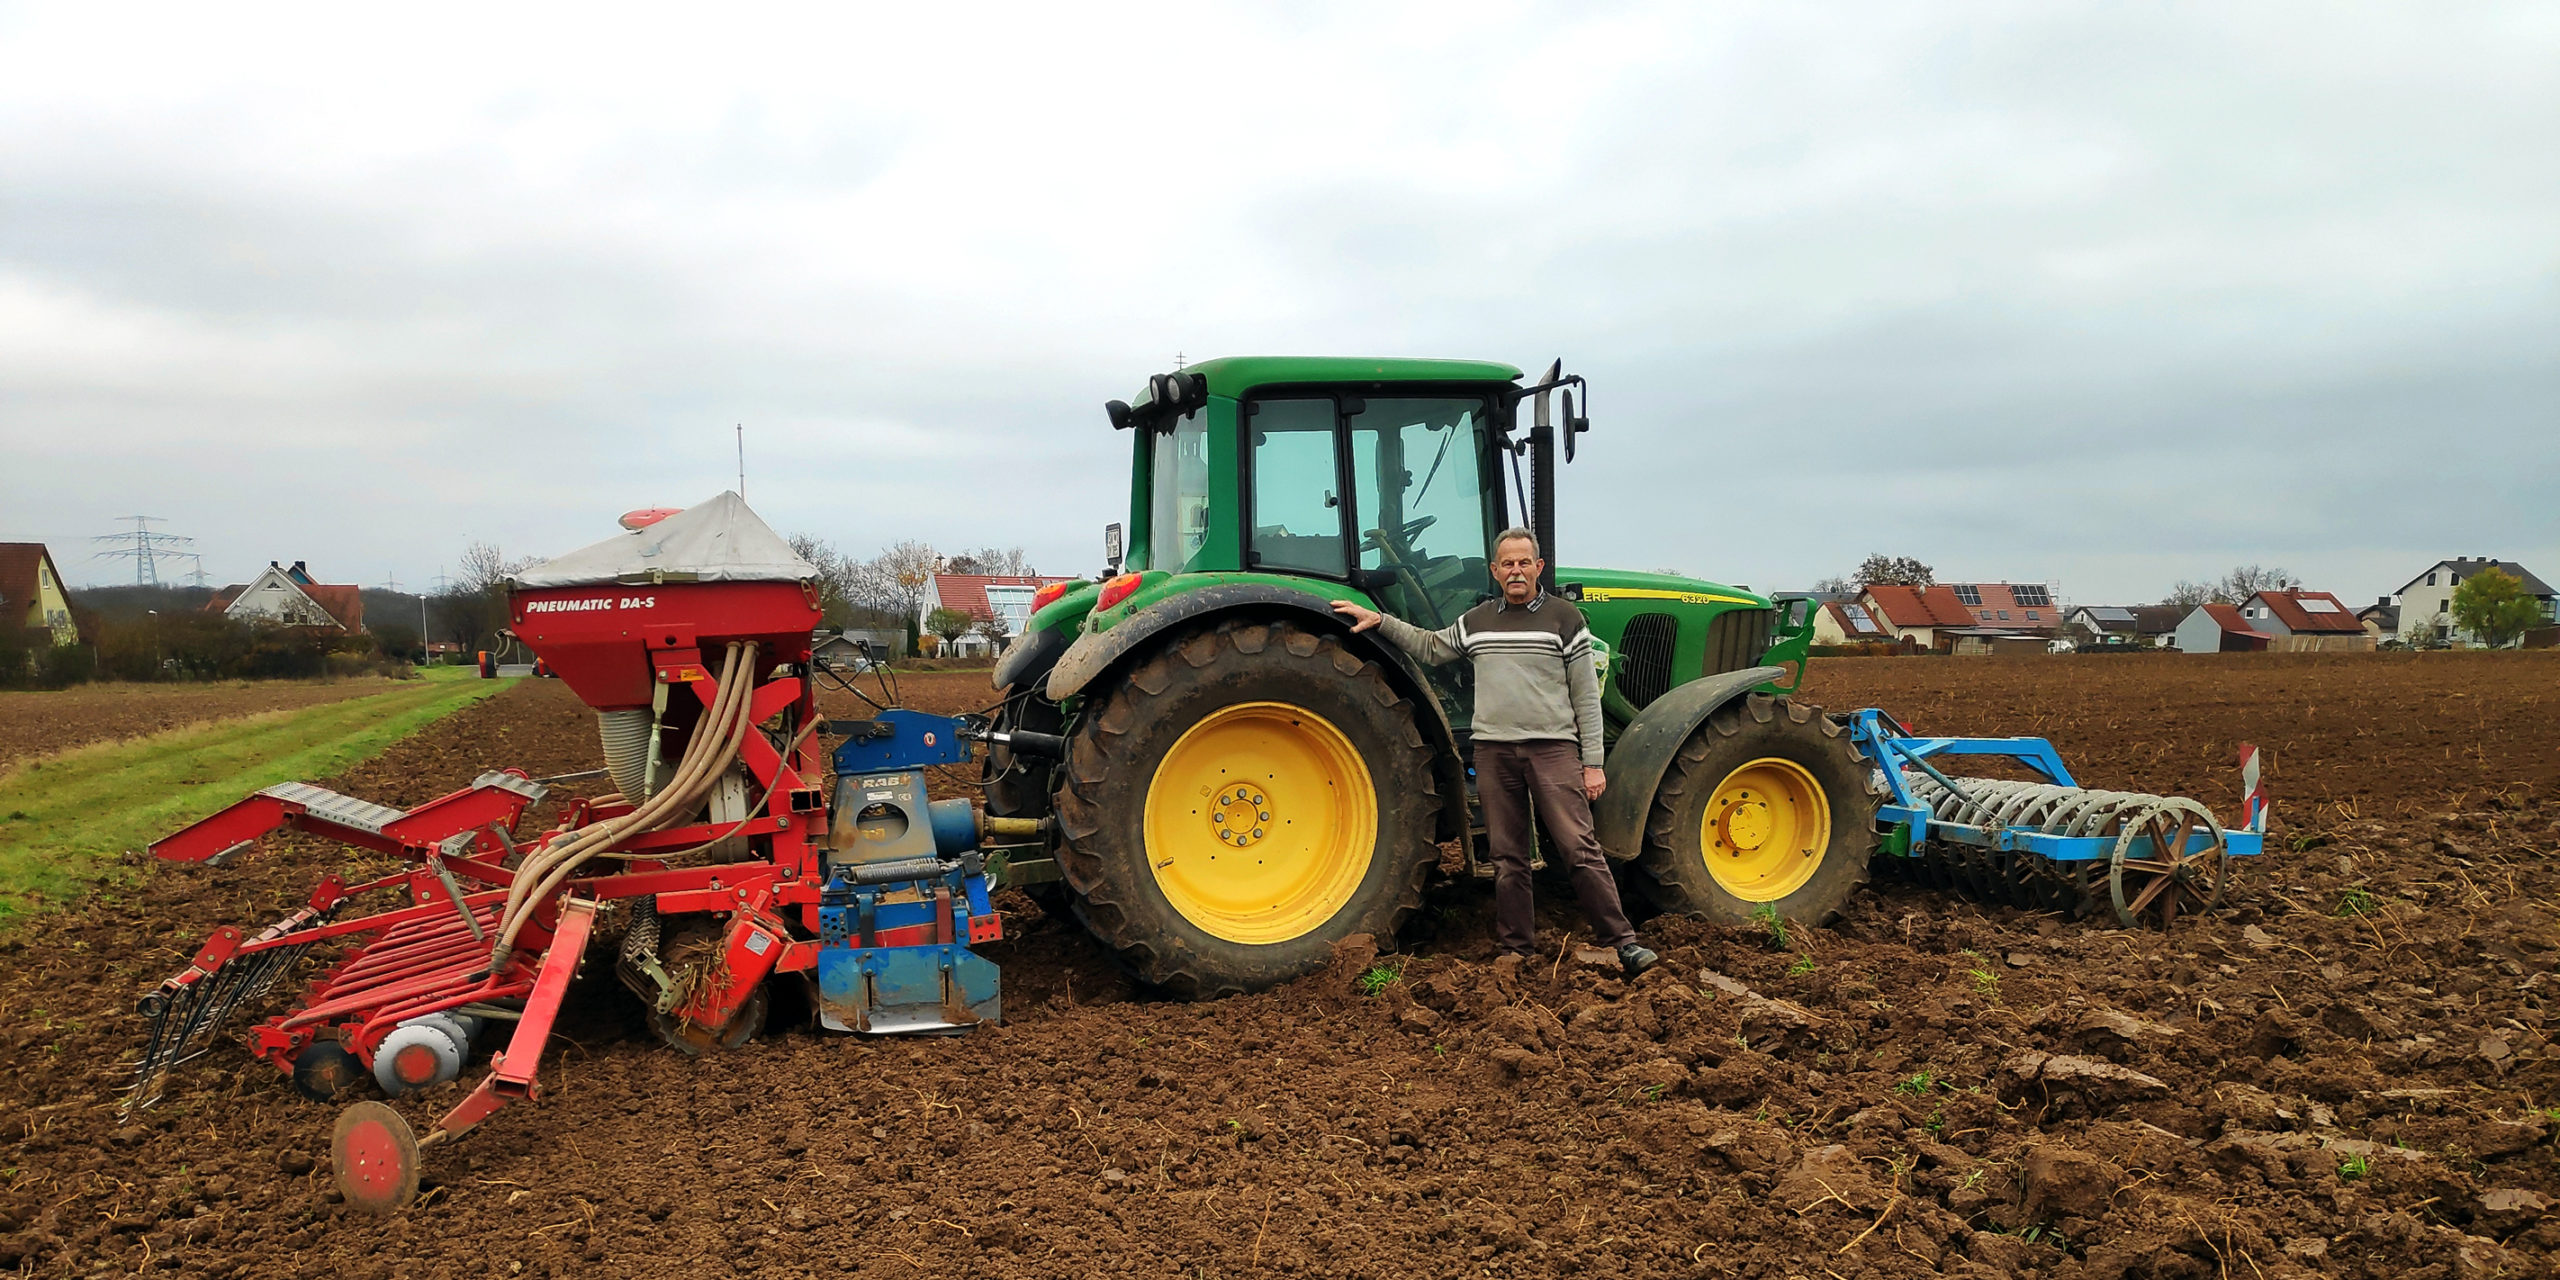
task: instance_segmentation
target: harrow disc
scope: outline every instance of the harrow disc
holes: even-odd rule
[[[333,1131],[331,1150],[336,1185],[349,1204],[379,1214],[389,1214],[415,1200],[418,1190],[419,1145],[410,1124],[396,1111],[382,1103],[367,1101],[354,1104],[340,1114]]]

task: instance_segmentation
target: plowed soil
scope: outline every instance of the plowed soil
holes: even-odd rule
[[[1444,884],[1417,930],[1288,988],[1208,1005],[1168,1003],[1129,988],[1075,928],[1008,894],[1004,1023],[962,1037],[873,1041],[806,1030],[779,1000],[773,1029],[740,1052],[692,1059],[656,1045],[602,965],[573,991],[539,1104],[510,1107],[460,1146],[428,1152],[423,1202],[385,1221],[336,1204],[323,1149],[332,1115],[228,1043],[179,1071],[162,1105],[119,1127],[113,1094],[140,1032],[130,1004],[217,924],[278,916],[341,854],[286,840],[224,870],[165,869],[125,899],[30,923],[1,945],[0,1265],[38,1274],[419,1277],[586,1275],[1667,1276],[2455,1277],[2549,1275],[2560,1240],[2560,1071],[2550,1041],[2560,947],[2560,724],[2515,702],[2553,687],[2560,665],[2523,658],[2127,665],[1925,662],[1816,665],[1818,697],[1901,708],[1924,729],[2051,732],[2091,782],[2189,790],[2229,810],[2228,744],[2250,735],[2272,751],[2283,825],[2224,910],[2163,935],[2077,924],[1892,883],[1861,893],[1839,925],[1787,937],[1660,918],[1646,926],[1665,963],[1632,985],[1571,957],[1569,908],[1551,916],[1546,959],[1493,961],[1481,888]],[[529,682],[414,737],[339,785],[393,803],[413,802],[501,762],[551,774],[594,765],[592,722],[556,682]],[[479,1073],[399,1105],[422,1125],[458,1098]],[[2448,765],[2484,727],[2499,736],[2484,758]]]
[[[100,684],[55,691],[0,691],[0,773],[31,757],[102,743],[147,735],[194,724],[273,711],[295,709],[381,692],[397,686],[390,680],[365,678],[333,681],[272,681],[207,684]]]

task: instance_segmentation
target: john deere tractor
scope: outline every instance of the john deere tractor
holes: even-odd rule
[[[1468,762],[1471,689],[1464,665],[1423,668],[1374,633],[1352,634],[1328,605],[1345,597],[1436,629],[1488,596],[1491,538],[1514,523],[1533,528],[1553,561],[1555,474],[1589,424],[1574,408],[1582,379],[1477,361],[1250,357],[1212,360],[1152,378],[1135,401],[1105,406],[1112,425],[1132,435],[1132,485],[1125,558],[1114,535],[1111,577],[1048,587],[993,677],[1007,695],[998,726],[1051,748],[998,747],[986,766],[989,810],[1006,816],[1052,816],[1054,865],[1016,859],[1006,877],[1062,899],[1139,978],[1194,997],[1258,989],[1312,970],[1349,934],[1390,935],[1420,903],[1425,877],[1451,842],[1471,868],[1482,850]],[[1794,700],[1811,634],[1810,610],[1716,583],[1654,573],[1551,567],[1546,587],[1580,604],[1603,651],[1608,788],[1594,810],[1602,843],[1660,907],[1739,923],[1762,911],[1803,922],[1825,922],[1865,878],[1876,825],[1870,770],[1837,720]]]

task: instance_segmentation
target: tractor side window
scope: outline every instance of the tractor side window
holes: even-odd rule
[[[1488,591],[1486,487],[1482,479],[1484,400],[1457,398],[1373,398],[1350,420],[1361,567],[1393,575],[1380,597],[1390,610],[1420,625],[1436,628],[1453,621]]]
[[[1206,411],[1196,409],[1156,436],[1152,461],[1148,567],[1178,572],[1185,571],[1207,540],[1209,505]]]
[[[1252,447],[1252,565],[1261,569],[1305,572],[1335,577],[1347,576],[1333,400],[1328,398],[1259,400],[1247,421]]]

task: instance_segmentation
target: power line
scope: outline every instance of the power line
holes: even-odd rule
[[[163,555],[174,558],[188,554],[178,549],[194,544],[191,537],[155,532],[148,527],[155,522],[165,522],[164,518],[137,515],[120,518],[136,525],[132,532],[91,537],[93,543],[119,544],[94,554],[94,558],[130,558],[136,563],[136,586],[160,586],[156,563]]]
[[[209,575],[202,569],[201,555],[190,553],[187,557],[192,566],[183,576],[187,579],[190,586],[201,588],[209,586]]]

